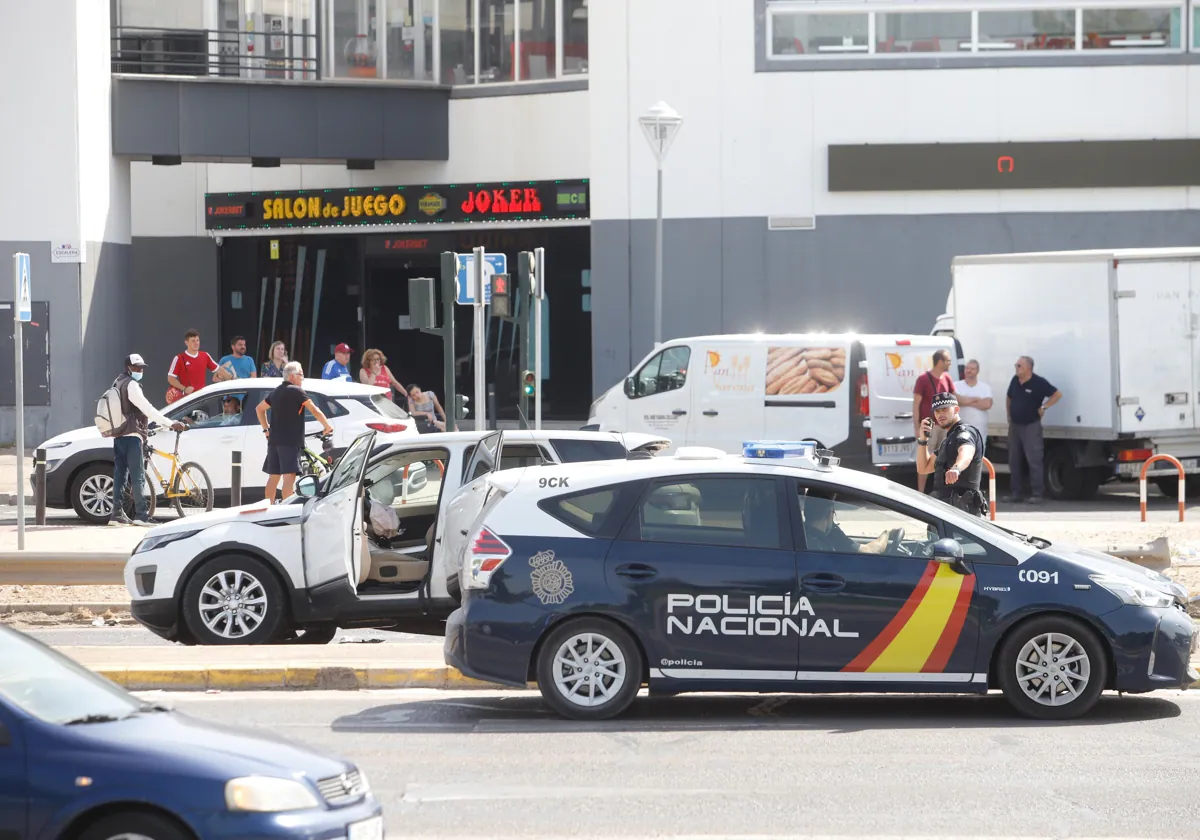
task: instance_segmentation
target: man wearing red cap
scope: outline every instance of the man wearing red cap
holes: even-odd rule
[[[334,350],[334,358],[326,363],[323,368],[321,378],[325,380],[339,380],[354,381],[347,367],[353,350],[347,343],[339,343]]]

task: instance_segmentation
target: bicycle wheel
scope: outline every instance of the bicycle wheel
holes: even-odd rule
[[[195,462],[187,462],[180,467],[172,486],[171,500],[178,515],[183,517],[211,511],[213,507],[213,491],[211,479],[203,468]]]
[[[146,472],[143,492],[147,502],[147,519],[153,521],[157,506],[157,494],[158,488],[154,483],[149,472]],[[127,479],[122,495],[122,507],[126,517],[130,519],[134,518],[136,514],[132,490],[132,483]]]

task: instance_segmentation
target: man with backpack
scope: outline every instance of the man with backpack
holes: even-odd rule
[[[147,438],[150,421],[177,432],[187,428],[184,424],[172,421],[156,409],[145,396],[140,384],[145,366],[144,358],[134,352],[126,358],[123,372],[101,397],[97,406],[95,422],[102,435],[113,439],[114,461],[113,488],[113,510],[109,525],[135,525],[147,527],[151,524],[148,520],[143,450]],[[136,517],[130,521],[124,510],[121,497],[127,477],[131,484]]]

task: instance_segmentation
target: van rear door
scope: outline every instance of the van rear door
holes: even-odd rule
[[[872,437],[872,463],[878,467],[914,463],[916,450],[913,420],[913,390],[917,379],[932,368],[932,354],[940,348],[954,353],[953,341],[948,337],[930,336],[891,337],[881,336],[864,339],[868,379],[869,408]]]

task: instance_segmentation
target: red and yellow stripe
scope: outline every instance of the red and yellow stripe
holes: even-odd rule
[[[975,575],[963,575],[944,564],[930,561],[913,592],[889,623],[843,671],[855,672],[906,673],[936,673],[944,670],[962,631],[974,589]]]

